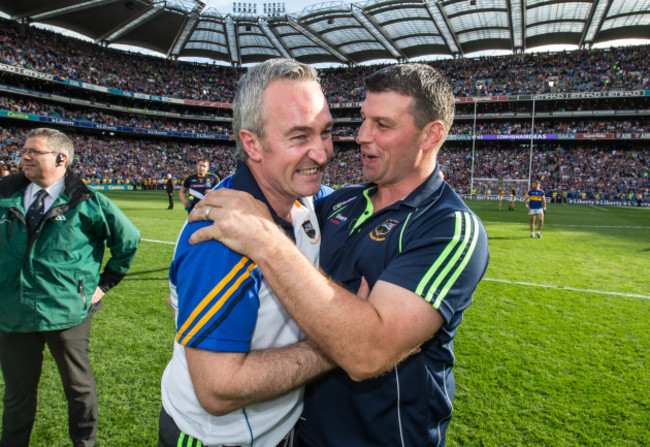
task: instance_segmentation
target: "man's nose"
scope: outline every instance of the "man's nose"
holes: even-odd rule
[[[370,136],[369,127],[366,121],[363,121],[361,125],[355,138],[355,142],[358,144],[366,143],[369,142]]]
[[[329,137],[324,139],[322,136],[317,136],[313,145],[309,153],[309,158],[311,159],[320,165],[326,164],[330,155],[328,149]]]

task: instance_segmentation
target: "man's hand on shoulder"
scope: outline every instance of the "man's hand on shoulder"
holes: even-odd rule
[[[209,191],[203,199],[197,204],[188,218],[191,222],[206,220],[212,220],[214,224],[197,230],[190,238],[190,243],[195,244],[213,239],[221,242],[231,249],[252,259],[266,246],[273,236],[282,237],[283,233],[277,226],[273,220],[266,205],[246,192],[224,188]]]

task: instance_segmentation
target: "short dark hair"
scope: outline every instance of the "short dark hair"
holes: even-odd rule
[[[424,128],[431,121],[441,120],[444,124],[447,133],[453,122],[455,110],[454,96],[450,85],[440,72],[425,64],[410,63],[390,66],[380,69],[364,79],[365,88],[369,92],[376,92],[393,91],[413,98],[410,108],[410,112],[414,118],[416,126],[420,129]]]

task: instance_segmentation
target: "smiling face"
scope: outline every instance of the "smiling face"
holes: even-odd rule
[[[23,149],[22,165],[26,178],[44,188],[48,187],[62,178],[65,174],[65,163],[56,163],[56,154],[50,148],[46,137],[42,136],[35,136],[26,138]]]
[[[426,130],[417,129],[414,118],[409,109],[413,98],[393,91],[369,92],[361,110],[363,121],[355,141],[360,145],[363,167],[363,173],[365,180],[373,182],[379,185],[392,185],[403,181],[415,173],[415,169],[421,156],[420,147],[426,136]]]
[[[312,195],[319,191],[325,169],[333,153],[331,134],[333,122],[324,96],[317,81],[281,79],[271,82],[264,91],[263,106],[265,137],[261,139],[244,128],[241,132],[241,136],[246,145],[249,156],[248,164],[265,196],[278,215],[283,216],[297,198]]]

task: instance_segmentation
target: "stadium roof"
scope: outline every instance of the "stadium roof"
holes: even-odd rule
[[[312,5],[295,14],[268,15],[221,13],[197,0],[0,0],[0,10],[14,19],[57,26],[82,34],[101,44],[125,44],[152,50],[170,57],[200,57],[237,65],[254,63],[275,57],[290,57],[306,63],[336,63],[352,65],[382,59],[404,61],[423,56],[445,56],[460,57],[477,51],[502,50],[523,53],[526,49],[549,44],[577,45],[582,48],[617,39],[650,38],[650,0],[407,0],[397,1],[373,0],[349,4],[337,1]]]

